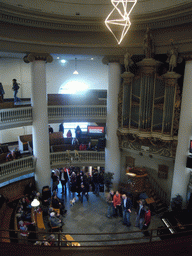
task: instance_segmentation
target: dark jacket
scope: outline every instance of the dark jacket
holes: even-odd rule
[[[124,201],[125,199],[122,199],[122,203],[121,203],[123,210],[127,210],[130,209],[131,211],[132,207],[132,202],[130,198],[128,197],[127,196],[126,201],[126,206],[124,206]]]

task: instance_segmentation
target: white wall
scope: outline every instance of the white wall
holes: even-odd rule
[[[100,59],[99,60],[95,60],[93,61],[89,60],[85,61],[81,60],[77,61],[77,69],[79,73],[79,75],[73,75],[73,73],[75,69],[75,62],[73,61],[68,61],[64,64],[63,64],[58,60],[54,60],[51,64],[47,64],[46,66],[47,74],[47,90],[49,94],[51,94],[58,93],[60,86],[61,86],[72,80],[76,80],[79,81],[84,82],[89,85],[89,89],[105,89],[105,91],[108,87],[108,70],[107,65],[104,65]]]
[[[59,90],[60,86],[75,78],[76,80],[85,82],[89,85],[89,89],[108,89],[108,66],[103,64],[101,59],[92,60],[77,60],[77,68],[80,75],[73,75],[75,64],[74,60],[68,61],[63,65],[59,60],[55,60],[51,63],[46,63],[47,92],[49,94],[57,94]],[[20,83],[20,87],[18,97],[29,98],[31,97],[31,63],[27,64],[21,59],[5,58],[0,58],[0,81],[3,85],[5,92],[4,98],[13,98],[12,81],[13,78],[17,79],[17,82]],[[32,129],[29,125],[29,127],[22,127],[11,129],[4,130],[0,131],[0,143],[5,143],[10,142],[17,141],[19,135],[30,134],[32,133]],[[59,127],[59,124],[52,124],[54,131],[58,131]]]
[[[59,60],[55,60],[51,63],[46,64],[47,90],[47,94],[54,94],[58,93],[60,86],[72,80],[76,79],[77,81],[81,81],[87,83],[90,89],[108,89],[108,70],[107,65],[103,64],[101,59],[92,60],[81,60],[77,61],[77,68],[80,75],[72,75],[75,68],[75,61],[68,61],[63,65]],[[0,81],[3,85],[5,92],[4,98],[13,98],[12,81],[13,78],[17,79],[17,82],[20,83],[20,89],[18,95],[20,97],[27,98],[31,98],[31,63],[27,64],[21,59],[1,58],[0,61]]]

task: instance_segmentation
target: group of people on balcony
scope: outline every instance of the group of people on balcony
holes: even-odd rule
[[[112,190],[111,189],[106,198],[106,200],[108,205],[107,212],[107,217],[110,218],[114,217],[116,218],[119,216],[123,218],[123,225],[125,225],[129,227],[131,226],[130,218],[132,211],[132,201],[129,195],[123,194],[122,196],[117,190],[114,194],[114,191]],[[138,203],[138,206],[136,212],[135,211],[136,217],[135,226],[142,230],[144,235],[148,237],[149,234],[147,230],[150,224],[151,220],[151,212],[148,205],[146,203],[144,199],[140,199]]]

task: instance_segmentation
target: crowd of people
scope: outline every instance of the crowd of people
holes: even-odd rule
[[[20,199],[17,205],[16,213],[16,217],[18,229],[21,232],[19,232],[22,237],[29,237],[30,233],[30,231],[35,231],[35,221],[34,216],[32,216],[32,208],[31,204],[33,200],[33,199],[37,199],[41,203],[40,204],[36,210],[36,211],[44,213],[43,214],[43,216],[47,216],[48,218],[49,223],[51,227],[56,227],[61,230],[63,225],[64,225],[63,218],[65,216],[66,212],[64,202],[57,197],[57,192],[55,191],[51,192],[50,188],[45,187],[42,189],[42,193],[36,190],[36,189],[32,182],[30,182],[26,187],[24,192],[24,196]],[[46,245],[46,241],[42,242],[41,243],[42,245]]]
[[[89,194],[90,188],[96,196],[100,196],[99,195],[100,188],[104,186],[104,174],[103,170],[98,171],[97,169],[93,169],[92,176],[88,173],[88,170],[83,171],[78,167],[72,167],[70,168],[62,168],[53,170],[51,175],[52,179],[52,190],[54,191],[58,191],[58,186],[59,182],[61,182],[62,188],[62,194],[66,194],[66,189],[67,189],[66,185],[69,180],[69,189],[72,195],[72,200],[75,196],[75,192],[77,195],[80,199],[82,203],[85,196],[88,202],[89,196]]]
[[[123,218],[123,225],[125,225],[129,227],[131,226],[130,218],[132,211],[132,201],[129,195],[123,194],[121,195],[118,190],[114,193],[113,189],[108,194],[106,199],[107,201],[108,206],[107,211],[107,217],[110,218],[115,217],[115,218],[119,216]],[[138,202],[138,206],[136,211],[135,214],[136,214],[135,227],[137,227],[141,230],[142,230],[144,235],[148,237],[149,234],[147,230],[150,224],[151,220],[151,212],[148,205],[146,203],[144,199],[140,199]]]
[[[42,190],[42,193],[36,190],[35,186],[31,183],[26,186],[24,194],[25,196],[20,199],[17,209],[16,215],[18,226],[21,236],[28,236],[31,230],[35,229],[34,225],[35,223],[31,215],[31,203],[34,198],[39,199],[40,205],[36,211],[43,211],[43,216],[47,216],[49,223],[52,228],[56,227],[61,231],[64,224],[63,218],[67,211],[65,208],[64,199],[58,198],[58,185],[61,181],[62,190],[61,194],[66,194],[68,188],[69,188],[71,201],[76,200],[75,196],[79,197],[79,200],[82,204],[85,197],[88,202],[90,188],[96,196],[99,196],[100,190],[100,185],[103,181],[103,170],[98,171],[97,169],[93,170],[92,176],[90,176],[87,169],[83,170],[83,171],[76,167],[69,168],[63,168],[52,170],[51,176],[53,181],[52,186],[52,192],[49,186],[45,186]],[[130,219],[133,209],[131,196],[125,194],[121,194],[117,191],[110,190],[106,197],[107,207],[107,218],[113,218],[122,217],[122,224],[128,227],[132,226]],[[145,236],[149,235],[147,230],[151,221],[151,211],[143,198],[138,201],[138,206],[135,212],[135,226],[141,230]],[[35,243],[49,246],[54,245],[54,238],[52,242],[51,237],[45,241],[37,242]]]

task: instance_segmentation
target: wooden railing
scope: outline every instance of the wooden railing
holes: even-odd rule
[[[157,182],[150,174],[149,172],[148,178],[150,185],[151,188],[153,189],[155,193],[161,200],[163,202],[167,205],[169,205],[170,202],[169,201],[168,195],[167,194],[161,187]]]

